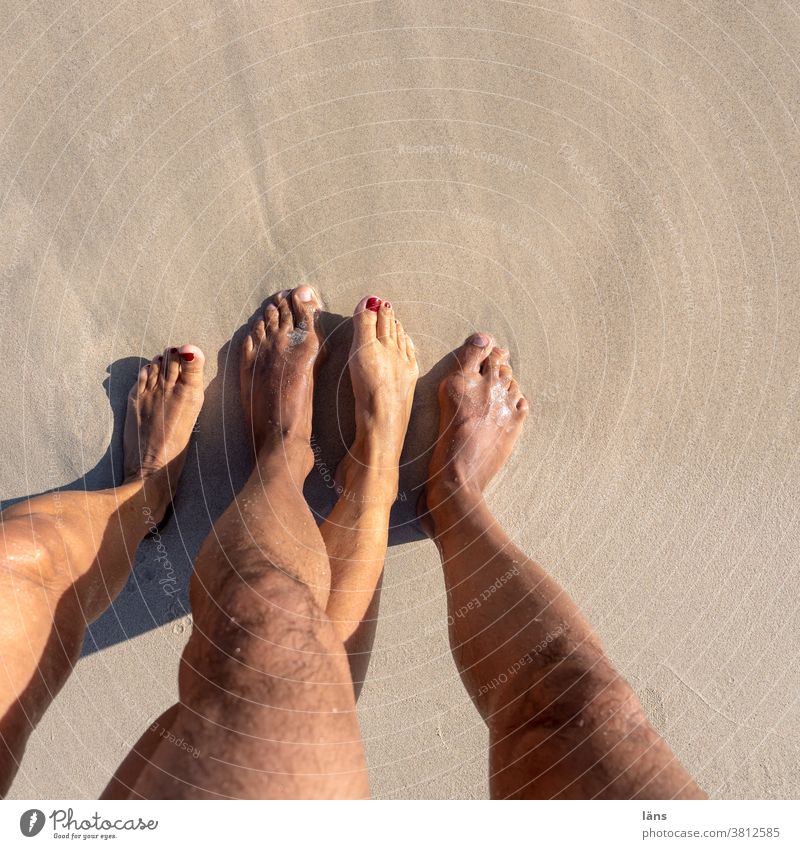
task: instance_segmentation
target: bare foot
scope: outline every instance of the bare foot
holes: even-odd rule
[[[353,316],[354,333],[349,362],[355,400],[356,438],[347,456],[343,459],[336,474],[345,495],[363,496],[363,472],[371,472],[372,483],[368,497],[392,500],[396,498],[399,475],[399,462],[410,416],[415,386],[419,373],[413,341],[406,334],[389,303],[371,295],[358,303]],[[375,481],[380,481],[382,486],[375,488]]]
[[[528,404],[513,376],[506,350],[494,346],[490,335],[479,333],[471,336],[454,353],[455,360],[451,373],[444,378],[439,387],[440,419],[439,434],[429,468],[429,477],[420,509],[424,529],[431,535],[432,531],[430,520],[425,518],[426,511],[433,511],[450,499],[480,496],[486,486],[507,460],[521,432],[528,410]]]
[[[310,446],[315,368],[323,341],[318,321],[321,304],[317,295],[310,286],[302,286],[290,291],[279,292],[271,297],[262,316],[256,319],[243,343],[240,370],[241,397],[254,451],[257,457],[265,450],[279,449],[298,460],[298,470],[307,474],[313,465],[313,454]]]
[[[169,503],[182,470],[190,437],[202,405],[204,396],[203,376],[204,356],[200,349],[190,344],[168,349],[139,371],[137,383],[130,390],[124,433],[124,475],[126,483],[137,480],[159,484],[149,490],[161,500],[153,514],[163,513]]]

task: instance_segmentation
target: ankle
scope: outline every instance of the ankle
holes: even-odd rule
[[[361,504],[390,505],[397,498],[399,483],[399,466],[392,458],[378,451],[365,451],[354,444],[347,456],[341,462],[340,473],[337,477],[337,489],[339,496]]]
[[[119,495],[123,489],[128,490],[132,493],[141,492],[143,499],[142,512],[147,516],[147,520],[155,526],[162,521],[172,498],[172,492],[168,467],[164,466],[157,470],[150,472],[140,470],[133,474],[126,476],[121,486],[116,491]]]
[[[426,486],[426,496],[427,508],[434,519],[439,515],[450,514],[463,514],[482,504],[484,500],[481,488],[473,482],[462,477],[455,471],[448,475],[436,475],[429,480]]]
[[[362,429],[357,427],[356,436],[347,455],[351,461],[356,461],[354,465],[373,471],[380,475],[399,476],[399,462],[403,444],[397,445],[395,439],[382,439],[378,430],[367,427]]]
[[[268,431],[256,449],[256,461],[259,466],[279,464],[294,469],[304,469],[307,474],[313,464],[313,453],[309,437],[290,429],[284,430],[277,427]]]
[[[399,479],[399,468],[400,450],[391,440],[386,444],[369,429],[363,432],[357,431],[355,439],[342,463],[342,470],[345,482],[351,489],[363,489],[367,487],[383,494],[390,493],[392,498],[396,498]]]
[[[420,517],[421,528],[440,548],[445,538],[453,531],[464,533],[464,520],[474,518],[478,512],[488,528],[491,518],[479,488],[466,484],[459,484],[451,480],[432,479],[428,481],[424,492],[423,511]]]

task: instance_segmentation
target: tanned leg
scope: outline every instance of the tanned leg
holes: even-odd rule
[[[566,593],[546,572],[516,547],[491,514],[482,495],[484,488],[507,459],[521,431],[528,407],[512,374],[507,352],[494,346],[488,334],[476,334],[455,352],[453,370],[440,384],[440,432],[426,489],[427,511],[423,523],[441,551],[448,598],[451,645],[463,682],[490,730],[490,787],[493,798],[703,798],[703,794],[647,720],[631,688],[614,670],[595,633]]]
[[[28,737],[78,660],[87,624],[96,619],[119,593],[129,576],[135,550],[145,533],[163,518],[184,463],[188,442],[203,400],[203,354],[197,347],[170,348],[142,369],[129,397],[124,440],[125,483],[106,491],[50,493],[15,504],[0,514],[0,687],[0,792],[6,792],[18,767]]]
[[[317,297],[308,286],[274,296],[244,342],[241,366],[241,394],[257,463],[242,492],[215,525],[198,556],[190,588],[194,627],[180,664],[178,706],[169,714],[170,732],[152,747],[152,731],[139,744],[145,763],[134,780],[130,795],[147,798],[350,798],[368,795],[364,756],[355,710],[355,701],[344,647],[325,611],[330,589],[330,565],[321,536],[302,494],[303,483],[314,462],[310,442],[314,365],[320,349]],[[108,795],[117,792],[123,776],[120,772]]]
[[[341,493],[335,507],[320,529],[331,564],[331,589],[327,612],[347,649],[355,688],[359,692],[367,669],[376,624],[377,588],[382,574],[388,539],[389,513],[398,491],[399,461],[408,424],[418,372],[413,343],[396,317],[390,303],[371,296],[358,303],[353,316],[354,334],[349,363],[355,399],[356,434],[354,442],[336,474]]]

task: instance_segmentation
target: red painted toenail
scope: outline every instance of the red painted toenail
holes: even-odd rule
[[[382,303],[381,299],[373,296],[367,300],[366,309],[376,312],[378,312]]]
[[[387,301],[386,302],[385,300],[384,305],[386,309],[391,309],[391,303]]]
[[[187,352],[185,353],[181,353],[181,357],[184,361],[189,362],[193,361],[195,357],[195,354],[191,352]]]
[[[176,347],[174,347],[169,349],[171,354],[177,354],[178,352],[178,348]]]

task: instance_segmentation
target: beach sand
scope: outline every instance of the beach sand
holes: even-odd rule
[[[488,330],[506,345],[533,410],[518,449],[490,492],[491,505],[519,544],[549,569],[586,612],[658,729],[713,797],[796,797],[800,791],[798,554],[798,349],[800,18],[790,5],[660,2],[366,2],[256,0],[50,4],[9,1],[0,57],[0,328],[3,503],[55,487],[107,487],[120,473],[123,402],[138,365],[168,345],[195,342],[208,354],[208,393],[169,527],[140,547],[130,584],[88,637],[83,657],[31,740],[11,797],[96,797],[142,730],[175,699],[177,662],[191,626],[185,590],[193,556],[247,473],[236,379],[240,330],[269,293],[306,281],[325,297],[334,343],[316,402],[317,466],[309,482],[309,500],[322,513],[330,501],[329,478],[353,428],[348,382],[339,380],[348,340],[340,320],[365,293],[390,299],[417,343],[422,372],[394,519],[375,653],[359,707],[375,797],[486,797],[486,733],[459,680],[448,650],[444,591],[436,550],[414,529],[413,512],[435,428],[436,364],[472,330]]]

